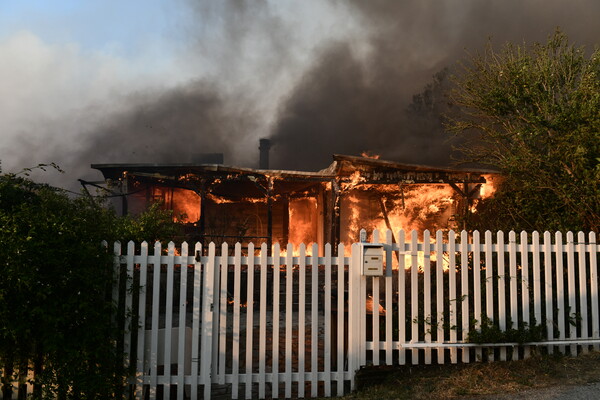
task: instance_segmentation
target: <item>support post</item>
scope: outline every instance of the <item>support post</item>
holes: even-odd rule
[[[289,217],[290,213],[289,212],[290,202],[289,195],[284,195],[280,198],[282,198],[283,207],[282,228],[283,243],[281,244],[282,248],[288,244],[289,238]]]
[[[348,370],[351,375],[351,389],[355,390],[355,375],[360,367],[360,357],[362,350],[362,331],[364,327],[362,320],[364,316],[364,310],[360,310],[362,291],[361,292],[360,259],[360,248],[358,244],[354,243],[351,249],[351,259],[349,267],[348,300]]]
[[[205,242],[206,222],[206,180],[202,179],[200,182],[200,192],[199,190],[200,198],[200,206],[199,229],[199,233],[201,240],[202,245],[203,243],[203,249],[205,248],[207,243]]]
[[[333,247],[337,253],[338,246],[340,242],[340,235],[341,213],[341,195],[339,183],[336,179],[332,179],[332,224],[331,222],[332,229],[332,237]]]
[[[126,175],[124,178],[119,181],[120,190],[121,194],[121,200],[122,204],[121,213],[122,216],[126,216],[128,213],[128,199],[127,199],[129,187],[128,186],[128,179]]]

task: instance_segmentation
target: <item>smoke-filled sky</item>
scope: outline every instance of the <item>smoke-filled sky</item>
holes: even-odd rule
[[[272,168],[315,170],[327,167],[333,153],[354,154],[369,151],[395,161],[439,165],[449,162],[450,147],[444,135],[406,111],[413,95],[422,91],[435,73],[464,59],[467,51],[479,51],[489,39],[494,43],[544,41],[558,26],[576,43],[593,47],[600,37],[600,2],[596,0],[400,0],[301,0],[219,0],[87,0],[0,0],[0,156],[3,172],[12,172],[41,163],[57,162],[67,173],[48,172],[41,178],[63,187],[76,188],[76,178],[100,179],[100,174],[89,167],[90,163],[191,162],[200,153],[222,152],[228,165],[258,167],[258,138],[272,138],[271,163]]]

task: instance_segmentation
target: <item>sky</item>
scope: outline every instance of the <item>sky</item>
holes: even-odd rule
[[[35,178],[77,191],[77,179],[100,180],[102,175],[90,168],[90,163],[192,162],[202,153],[222,152],[227,165],[257,167],[259,138],[272,138],[272,168],[315,170],[327,167],[333,153],[352,154],[369,151],[395,161],[428,164],[449,163],[450,146],[447,140],[405,112],[414,94],[421,92],[439,70],[456,65],[470,51],[481,50],[489,40],[497,46],[508,41],[542,41],[559,26],[577,43],[594,47],[600,35],[600,2],[593,0],[494,0],[483,2],[476,0],[375,0],[367,2],[356,0],[219,0],[79,0],[0,0],[0,159],[3,172],[13,172],[42,163],[59,163],[65,174],[49,171]]]

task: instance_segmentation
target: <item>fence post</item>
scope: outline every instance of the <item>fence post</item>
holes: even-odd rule
[[[359,244],[353,243],[351,249],[351,258],[349,268],[348,309],[348,369],[351,374],[351,389],[354,390],[355,386],[355,374],[359,367],[360,354],[364,345],[361,341],[361,333],[365,326],[362,322],[364,311],[360,309],[361,300],[360,297],[360,267]]]

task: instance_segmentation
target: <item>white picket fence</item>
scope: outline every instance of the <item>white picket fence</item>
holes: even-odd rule
[[[185,242],[177,250],[172,242],[165,251],[158,242],[150,252],[148,244],[129,243],[124,250],[118,242],[114,247],[121,284],[116,286],[114,295],[126,310],[126,323],[135,328],[128,331],[123,344],[128,356],[124,363],[132,370],[131,395],[137,398],[209,398],[214,394],[234,398],[285,398],[341,395],[355,387],[355,372],[365,365],[437,364],[525,358],[534,350],[568,352],[574,355],[600,346],[597,258],[600,250],[595,233],[540,234],[490,233],[437,233],[432,238],[427,230],[420,239],[416,232],[386,233],[384,238],[375,230],[371,241],[384,243],[386,271],[383,277],[362,277],[357,243],[351,246],[351,257],[344,256],[345,246],[340,244],[335,257],[329,244],[323,249],[301,245],[296,256],[289,245],[284,253],[276,244],[269,256],[265,243],[260,248],[222,245],[219,254],[213,243],[205,250],[197,243],[192,251]],[[524,343],[468,343],[469,332],[479,329],[486,316],[503,331],[541,324],[545,339]]]

